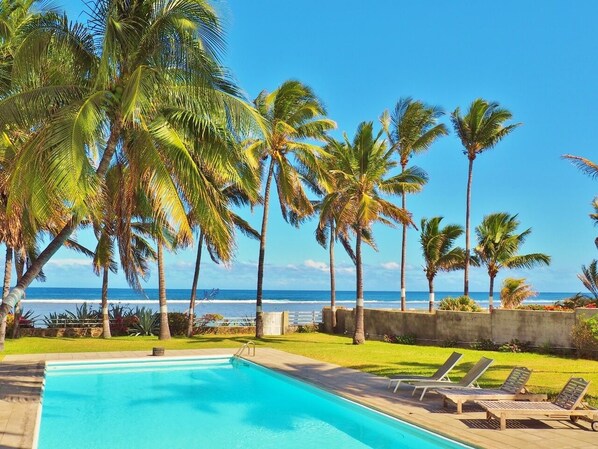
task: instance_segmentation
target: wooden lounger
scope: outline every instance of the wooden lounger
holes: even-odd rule
[[[487,413],[487,419],[496,418],[500,420],[500,430],[506,430],[506,420],[516,417],[534,417],[539,416],[543,418],[569,419],[574,422],[580,419],[590,422],[593,430],[598,432],[598,410],[584,408],[580,408],[581,402],[589,386],[589,382],[579,378],[571,378],[553,402],[534,402],[500,401],[476,401],[479,405],[486,409]]]
[[[456,404],[458,414],[462,414],[462,404],[468,401],[503,400],[547,401],[547,394],[532,394],[526,391],[525,386],[531,375],[531,370],[524,367],[515,367],[500,388],[486,389],[481,388],[477,389],[468,388],[440,389],[435,391],[445,397],[443,403],[446,408],[448,401]]]

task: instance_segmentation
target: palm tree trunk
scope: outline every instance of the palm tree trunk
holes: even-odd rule
[[[489,295],[489,312],[492,312],[493,308],[493,298],[494,284],[495,276],[490,275]]]
[[[10,287],[10,281],[11,277],[13,256],[13,252],[12,248],[8,245],[6,245],[6,252],[5,267],[4,276],[3,293],[2,298],[6,297],[9,291]],[[0,323],[0,351],[4,350],[6,334],[7,321],[7,317],[5,315]]]
[[[4,319],[11,309],[17,305],[24,296],[25,290],[39,274],[44,266],[50,259],[64,244],[77,227],[81,219],[72,217],[65,226],[31,264],[25,273],[18,281],[16,286],[4,297],[0,306],[0,319]],[[96,171],[97,178],[103,179],[109,166],[110,161],[114,154],[122,129],[122,123],[119,116],[113,122],[109,139],[108,139],[104,153]]]
[[[357,345],[365,343],[364,314],[363,281],[362,272],[362,260],[361,253],[362,235],[361,237],[362,230],[359,225],[356,231],[356,294],[355,327],[353,339],[353,344]]]
[[[330,265],[329,269],[330,273],[330,287],[331,291],[330,295],[331,309],[331,319],[333,333],[336,327],[336,298],[335,275],[335,256],[334,252],[335,236],[335,225],[334,220],[330,220],[330,234],[329,255]]]
[[[15,260],[15,265],[17,280],[18,284],[20,280],[23,276],[23,274],[26,264],[26,255],[22,247],[16,255]],[[14,312],[14,317],[12,333],[12,338],[15,339],[19,337],[19,327],[21,314],[21,310],[20,303],[15,305]],[[25,297],[25,293],[23,291],[23,298]]]
[[[263,292],[263,280],[265,255],[266,237],[269,208],[270,191],[274,168],[274,160],[271,159],[266,182],[264,197],[264,205],[262,223],[260,237],[260,246],[258,262],[256,306],[256,338],[262,338],[264,334],[263,323],[263,312],[262,308]]]
[[[197,254],[196,259],[193,282],[191,292],[189,310],[189,317],[187,333],[187,337],[193,337],[194,321],[194,313],[196,298],[198,281],[200,272],[200,267],[202,255],[202,251],[204,236],[203,231],[200,231],[198,242]]]
[[[429,311],[431,314],[434,310],[435,295],[434,291],[433,278],[429,278],[428,280],[429,288]]]
[[[469,297],[469,277],[470,255],[470,217],[471,195],[473,160],[472,158],[469,158],[468,180],[467,185],[466,208],[466,218],[465,237],[466,241],[465,252],[464,279],[464,295]]]
[[[102,294],[102,298],[101,298],[103,334],[103,338],[111,338],[111,333],[109,316],[108,307],[108,292],[109,270],[107,267],[103,267]]]
[[[406,245],[407,225],[403,223],[402,228],[402,236],[401,259],[401,268],[400,266],[401,274],[401,311],[406,311],[406,275],[405,271],[406,265]],[[403,192],[402,197],[402,208],[406,211],[406,194],[407,193]],[[404,166],[403,171],[404,173]]]
[[[166,340],[171,338],[168,320],[167,302],[166,293],[165,279],[163,255],[163,242],[158,238],[158,267],[159,289],[160,322],[159,340]]]

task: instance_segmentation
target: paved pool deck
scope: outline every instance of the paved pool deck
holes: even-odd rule
[[[498,431],[498,421],[486,421],[484,412],[475,405],[464,404],[464,413],[458,416],[453,408],[444,409],[440,396],[430,392],[422,402],[413,398],[408,390],[400,390],[397,395],[387,389],[388,379],[273,349],[258,347],[255,356],[243,356],[248,360],[298,378],[347,398],[407,421],[477,447],[510,449],[541,448],[566,449],[598,447],[598,432],[591,432],[588,422],[574,424],[568,421],[526,419],[508,421],[508,430]],[[127,351],[121,352],[50,354],[8,356],[0,363],[0,449],[29,449],[33,447],[36,421],[39,411],[45,361],[137,358],[150,356],[149,351]],[[167,350],[165,356],[216,355],[231,355],[236,351],[231,349],[206,349],[202,350]]]

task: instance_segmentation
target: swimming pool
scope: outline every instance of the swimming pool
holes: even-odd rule
[[[372,448],[380,449],[401,448],[463,448],[468,447],[358,405],[319,389],[243,360],[226,357],[171,358],[72,363],[47,363],[38,445],[39,449],[66,448],[173,448],[306,449],[323,447],[349,449]]]

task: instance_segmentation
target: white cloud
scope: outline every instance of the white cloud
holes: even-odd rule
[[[92,263],[90,259],[62,258],[64,259],[50,259],[46,265],[49,266],[61,268],[76,267],[91,267]]]
[[[400,265],[396,262],[391,261],[391,262],[382,263],[381,265],[384,269],[389,270],[398,270],[400,269]]]
[[[304,261],[304,266],[322,271],[328,271],[328,266],[326,263],[322,262],[315,261],[310,259]]]

